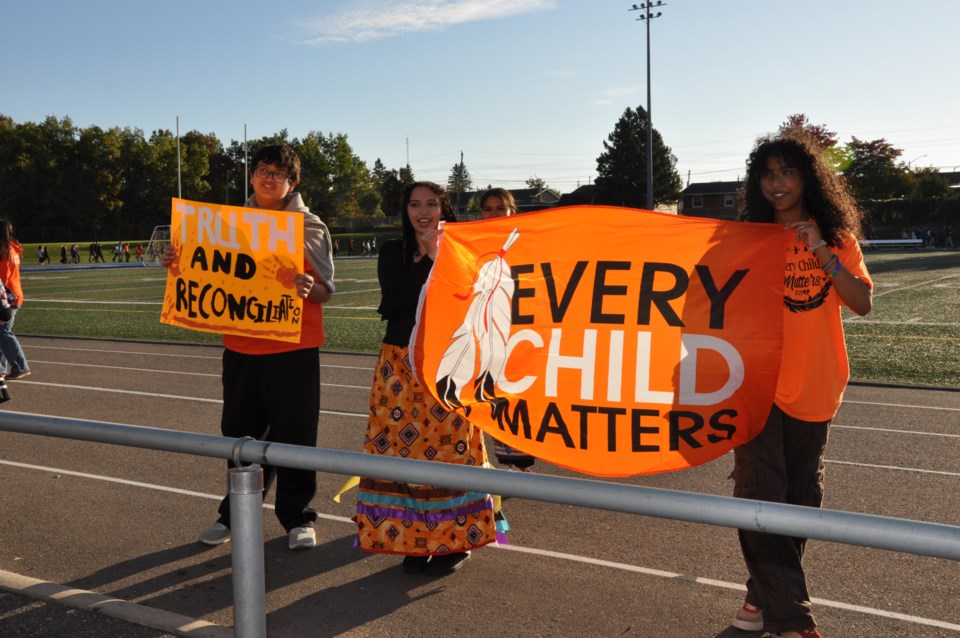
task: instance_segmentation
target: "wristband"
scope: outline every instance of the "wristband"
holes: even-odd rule
[[[841,270],[842,264],[835,254],[834,259],[836,260],[836,264],[833,270],[827,273],[830,278],[834,278],[837,273]]]
[[[810,246],[808,246],[808,250],[812,253],[814,251],[818,248],[827,245],[827,242],[824,240],[820,240],[820,241]]]

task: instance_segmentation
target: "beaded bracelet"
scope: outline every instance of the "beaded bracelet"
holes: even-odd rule
[[[839,257],[835,254],[833,254],[830,260],[826,264],[822,266],[822,270],[829,275],[829,270],[836,260],[837,262]]]
[[[827,273],[830,278],[834,278],[837,273],[841,270],[842,264],[835,254],[834,258],[836,261],[836,265],[832,271]]]
[[[808,249],[811,253],[820,247],[828,245],[826,244],[828,243],[824,240],[820,240],[820,241],[808,247]]]

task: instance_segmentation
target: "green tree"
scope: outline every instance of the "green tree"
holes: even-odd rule
[[[793,114],[788,117],[786,121],[781,124],[778,132],[781,134],[793,131],[800,131],[817,141],[817,142],[822,149],[830,148],[836,146],[838,141],[836,132],[830,130],[824,125],[815,125],[811,123],[805,114]]]
[[[451,193],[466,192],[471,190],[472,186],[472,181],[468,170],[461,158],[461,161],[452,167],[450,175],[448,179],[447,188]]]
[[[105,131],[96,125],[81,130],[73,149],[72,156],[64,176],[64,184],[70,195],[72,219],[70,224],[74,229],[88,236],[95,235],[96,231],[106,225],[116,226],[122,223],[120,194],[123,186],[123,178],[120,161],[122,146],[122,137],[118,128]]]
[[[548,186],[543,179],[535,175],[526,180],[526,184],[528,188],[535,189],[539,192],[544,190],[548,188]]]
[[[824,158],[828,165],[833,167],[835,171],[840,172],[849,164],[849,156],[845,147],[839,146],[836,132],[828,129],[825,125],[814,125],[805,114],[792,114],[780,126],[778,133],[783,134],[795,131],[802,133],[816,142],[822,150]]]
[[[911,198],[920,199],[941,200],[950,198],[955,196],[948,181],[941,175],[937,169],[931,168],[921,168],[914,172],[913,179],[913,187],[910,194]]]
[[[394,216],[399,214],[402,201],[403,184],[400,178],[400,171],[393,169],[387,169],[379,158],[375,162],[372,174],[374,185],[378,189],[381,199],[380,205],[385,215]]]
[[[853,136],[846,150],[849,162],[843,171],[857,199],[886,199],[906,196],[910,190],[910,181],[904,168],[895,162],[902,152],[883,139],[863,141]]]
[[[596,181],[598,203],[639,208],[646,208],[646,177],[647,173],[646,148],[646,111],[640,106],[635,110],[628,107],[604,143],[604,152],[597,158],[598,174]],[[676,158],[664,143],[659,132],[655,128],[652,132],[653,146],[653,205],[676,202],[679,198],[682,183],[676,168]]]
[[[215,163],[215,159],[222,150],[222,145],[219,139],[213,134],[202,134],[197,131],[190,131],[181,137],[180,144],[180,167],[182,178],[182,193],[184,198],[199,201],[210,201],[219,203],[223,201],[219,189],[215,192],[210,181],[211,175],[211,165]]]

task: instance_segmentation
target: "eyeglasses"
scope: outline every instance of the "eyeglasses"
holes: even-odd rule
[[[286,172],[272,171],[262,167],[255,168],[254,174],[257,178],[266,180],[267,179],[283,183],[282,182],[288,181],[289,177]]]

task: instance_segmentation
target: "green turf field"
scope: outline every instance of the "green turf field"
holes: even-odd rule
[[[847,314],[846,332],[854,380],[960,387],[960,251],[900,251],[869,253],[866,261],[876,284],[874,310],[864,319]],[[67,270],[55,264],[39,268],[33,265],[22,274],[27,302],[17,316],[16,333],[24,335],[50,335],[196,343],[219,343],[218,335],[195,332],[160,324],[158,320],[165,282],[165,270],[155,267],[112,269]],[[380,298],[375,259],[337,259],[336,266],[337,294],[324,310],[328,349],[340,351],[377,352],[384,329],[375,310]]]

